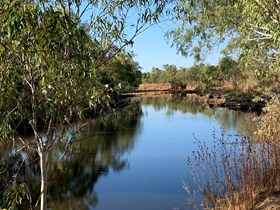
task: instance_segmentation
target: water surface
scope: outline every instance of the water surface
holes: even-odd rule
[[[182,186],[182,179],[190,183],[187,160],[197,148],[196,141],[202,141],[211,146],[214,134],[216,139],[224,131],[234,137],[246,132],[252,127],[251,119],[255,114],[238,112],[220,108],[214,109],[203,107],[194,97],[166,96],[152,97],[133,98],[131,104],[121,111],[102,117],[86,128],[82,132],[70,147],[50,179],[48,189],[50,209],[73,209],[86,210],[90,209],[103,210],[162,210],[189,209],[187,195]],[[38,196],[39,182],[39,165],[33,165],[27,172],[31,191],[37,192],[34,197]],[[49,168],[53,168],[63,151],[57,148],[48,156]]]
[[[192,151],[196,149],[197,145],[193,143],[197,140],[204,141],[207,145],[211,145],[213,138],[213,132],[217,137],[224,130],[229,134],[238,134],[246,131],[245,128],[253,114],[233,111],[225,109],[215,109],[205,108],[193,98],[169,96],[167,97],[146,97],[135,99],[131,106],[120,112],[99,120],[85,131],[80,147],[87,153],[94,153],[90,162],[94,165],[103,168],[101,172],[97,170],[96,173],[98,177],[92,185],[87,193],[95,196],[96,202],[88,209],[105,210],[160,210],[183,209],[188,206],[187,196],[182,187],[182,178],[188,179],[187,162],[187,157],[192,155]],[[81,161],[88,161],[85,158]]]

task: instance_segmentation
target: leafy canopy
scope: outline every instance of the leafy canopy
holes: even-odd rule
[[[11,131],[12,127],[17,127],[18,123],[10,126],[11,121],[17,123],[26,120],[36,130],[38,117],[47,124],[54,121],[58,124],[68,122],[74,116],[82,117],[84,112],[95,107],[100,104],[110,103],[109,94],[110,90],[106,84],[102,84],[100,76],[97,72],[101,67],[106,69],[106,63],[123,51],[126,45],[133,44],[133,39],[152,24],[158,22],[163,14],[168,1],[131,0],[127,1],[89,0],[4,0],[0,2],[0,89],[1,135],[5,137],[6,131]]]
[[[168,32],[167,36],[173,38],[173,42],[179,52],[186,56],[191,55],[198,61],[203,60],[206,54],[216,46],[222,43],[228,43],[226,50],[229,53],[234,53],[237,57],[241,57],[244,62],[267,72],[279,72],[280,33],[280,4],[279,0],[214,0],[210,1],[204,0],[190,0],[186,1],[178,1],[176,8],[177,14],[176,24],[177,22],[179,27]]]

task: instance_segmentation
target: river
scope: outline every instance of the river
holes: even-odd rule
[[[253,127],[252,119],[255,113],[247,113],[219,108],[208,108],[203,106],[193,97],[186,97],[166,95],[167,96],[133,98],[131,104],[122,110],[97,119],[89,126],[84,129],[70,146],[69,150],[64,157],[49,181],[49,201],[50,209],[109,210],[168,210],[191,209],[182,181],[191,182],[187,161],[188,157],[192,157],[193,151],[197,149],[197,141],[204,142],[206,146],[211,147],[213,140],[218,138],[225,133],[229,136],[236,138],[241,134],[248,132]],[[61,152],[53,152],[49,157],[50,167],[55,164]],[[39,188],[39,181],[36,185],[34,180],[38,180],[38,174],[32,172],[33,182],[31,189]]]

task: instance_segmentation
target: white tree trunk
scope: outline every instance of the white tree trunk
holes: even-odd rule
[[[46,158],[47,154],[46,150],[44,146],[41,147],[43,148],[39,148],[38,151],[40,157],[40,161],[41,179],[41,190],[40,205],[40,209],[43,210],[47,210],[47,169]]]

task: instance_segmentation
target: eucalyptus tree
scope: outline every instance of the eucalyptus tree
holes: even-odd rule
[[[75,23],[75,20],[66,16],[60,11],[52,7],[42,9],[39,4],[27,3],[24,1],[16,1],[12,2],[2,2],[1,31],[1,94],[0,100],[1,118],[1,138],[8,138],[11,132],[15,133],[18,126],[25,122],[32,130],[34,137],[35,148],[40,157],[41,177],[41,209],[46,209],[47,197],[47,154],[57,137],[57,132],[58,126],[69,122],[75,116],[82,116],[83,112],[89,107],[94,107],[98,101],[102,99],[101,91],[104,89],[95,77],[91,62],[91,49],[92,42],[89,35]],[[44,134],[38,132],[42,124],[46,131]],[[23,141],[24,147],[28,146],[27,142]]]
[[[191,85],[193,85],[197,83],[201,82],[201,70],[200,66],[196,65],[196,66],[189,67],[186,71],[186,74],[188,75],[186,75],[188,83]]]
[[[150,74],[149,72],[143,72],[141,78],[142,83],[151,83]]]
[[[163,71],[160,69],[156,67],[152,67],[152,70],[149,74],[149,79],[151,83],[157,83],[164,82],[162,79],[162,77]]]
[[[116,56],[104,65],[99,68],[99,72],[101,76],[101,82],[108,85],[108,87],[113,89],[117,94],[118,95],[122,92],[128,92],[133,90],[140,85],[141,81],[141,76],[142,74],[140,70],[141,68],[138,63],[133,60],[133,54],[129,53],[122,52]]]
[[[240,70],[239,65],[238,67],[238,62],[231,58],[232,57],[227,56],[222,58],[219,61],[217,68],[220,73],[221,80],[226,81],[231,81],[236,85],[238,79],[242,78],[242,73]]]
[[[184,55],[190,55],[199,60],[203,59],[208,52],[218,45],[224,43],[228,43],[225,50],[229,53],[236,53],[236,56],[241,57],[248,67],[251,63],[254,68],[259,66],[259,69],[263,69],[262,73],[266,74],[275,72],[279,74],[280,28],[280,0],[236,0],[188,0],[186,1],[179,1],[176,7],[178,27],[168,32],[166,35],[173,38],[173,44],[177,47],[178,51]]]
[[[188,69],[186,68],[180,67],[178,71],[176,72],[176,76],[177,82],[183,85],[187,85],[188,81],[189,83],[188,78]]]
[[[48,177],[47,158],[48,151],[52,149],[56,141],[65,141],[66,148],[70,141],[64,139],[63,127],[71,122],[74,118],[82,118],[87,111],[94,110],[99,104],[110,104],[108,85],[101,83],[97,73],[98,68],[114,57],[128,45],[133,43],[133,39],[150,25],[159,21],[169,1],[130,0],[126,1],[90,0],[2,0],[0,4],[0,136],[3,140],[17,137],[18,127],[24,124],[29,127],[34,135],[34,141],[28,143],[22,139],[23,148],[29,147],[35,149],[40,157],[41,179],[41,193],[36,204],[40,203],[42,209],[47,209],[47,181]]]
[[[160,77],[161,81],[165,83],[169,83],[173,86],[176,87],[176,84],[178,80],[177,81],[176,75],[177,71],[177,67],[174,65],[172,65],[166,64],[162,66],[162,73]]]

